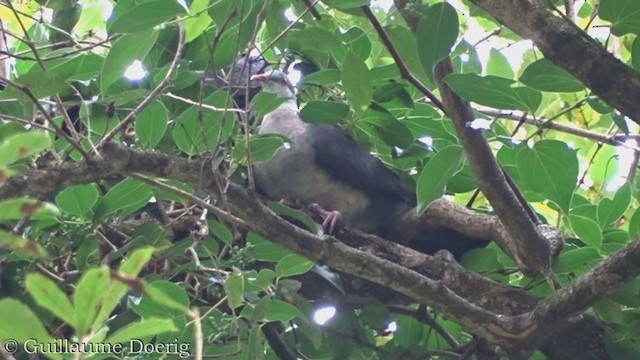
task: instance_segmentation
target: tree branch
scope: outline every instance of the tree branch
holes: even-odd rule
[[[637,100],[640,96],[640,73],[628,66],[618,59],[603,46],[571,22],[564,18],[556,16],[548,10],[538,1],[469,0],[474,4],[491,14],[498,21],[525,39],[531,39],[542,52],[548,60],[563,68],[588,87],[604,101],[621,112],[635,122],[640,124],[640,104]]]

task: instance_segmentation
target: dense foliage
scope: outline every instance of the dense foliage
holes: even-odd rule
[[[518,358],[598,358],[633,359],[640,357],[640,286],[637,265],[618,268],[640,231],[637,116],[624,102],[625,92],[610,98],[616,77],[584,70],[592,60],[572,46],[589,41],[567,35],[557,47],[523,40],[524,34],[501,24],[504,17],[528,16],[509,9],[492,12],[491,1],[369,0],[189,0],[186,5],[174,0],[8,0],[0,3],[2,25],[0,115],[0,321],[1,355],[22,358],[34,350],[49,358],[114,358],[331,359]],[[521,194],[541,222],[561,230],[566,242],[550,268],[495,243],[466,253],[449,275],[477,276],[478,281],[453,285],[417,266],[406,273],[390,271],[406,264],[350,243],[361,252],[326,258],[339,240],[323,240],[316,218],[278,202],[267,202],[267,210],[252,195],[251,163],[266,161],[287,141],[281,137],[252,135],[261,117],[282,103],[274,94],[259,93],[247,83],[250,75],[266,64],[301,76],[298,93],[303,120],[340,126],[416,189],[419,215],[444,198],[485,215],[499,209],[486,178],[475,176],[486,165],[477,163],[461,131],[480,133],[512,182],[511,190]],[[629,67],[640,69],[640,3],[636,0],[540,0],[539,8],[574,30],[574,23]],[[538,301],[548,307],[566,300],[557,320],[572,319],[594,338],[560,331],[568,323],[536,324],[536,341],[483,331],[482,311],[511,316],[544,308]],[[553,278],[565,288],[609,258],[612,283],[593,282],[593,289],[581,299],[554,297]],[[473,105],[474,116],[454,127],[458,112],[442,90],[446,87]],[[443,297],[419,297],[398,275],[417,276]],[[46,344],[67,350],[82,343],[109,345],[108,349],[62,354]],[[557,355],[562,345],[582,341],[584,353]],[[321,326],[313,318],[333,306],[337,314]],[[441,78],[435,70],[441,61],[452,64],[454,72]],[[420,260],[443,269],[447,260],[421,255]],[[297,235],[301,245],[317,239],[315,249],[292,246]],[[579,323],[576,316],[586,311],[584,318],[598,318],[602,322]],[[501,303],[505,309],[488,306],[483,295]],[[545,49],[566,49],[558,59]],[[303,231],[299,231],[273,213],[294,221]],[[508,242],[520,240],[507,225]],[[640,87],[636,78],[628,78],[629,87]],[[527,213],[520,209],[510,209],[514,216]],[[497,292],[482,294],[485,285]]]

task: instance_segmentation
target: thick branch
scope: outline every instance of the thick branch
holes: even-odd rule
[[[640,73],[625,64],[608,51],[599,43],[567,19],[556,16],[542,6],[542,2],[537,1],[469,0],[474,4],[488,12],[500,22],[524,38],[532,40],[536,46],[540,49],[547,59],[566,70],[592,90],[599,97],[635,122],[640,124],[640,103],[636,100],[640,98]]]

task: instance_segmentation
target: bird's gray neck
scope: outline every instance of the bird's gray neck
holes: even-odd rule
[[[261,127],[260,134],[265,132],[261,130],[273,130],[285,127],[296,127],[304,124],[299,115],[298,107],[295,98],[290,98],[264,117]]]

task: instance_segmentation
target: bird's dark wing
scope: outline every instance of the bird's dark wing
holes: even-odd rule
[[[338,128],[323,124],[313,124],[310,128],[315,160],[316,164],[332,177],[369,196],[373,199],[386,199],[386,201],[399,202],[415,206],[415,194],[401,180],[397,175],[390,170],[378,159],[362,146]]]

